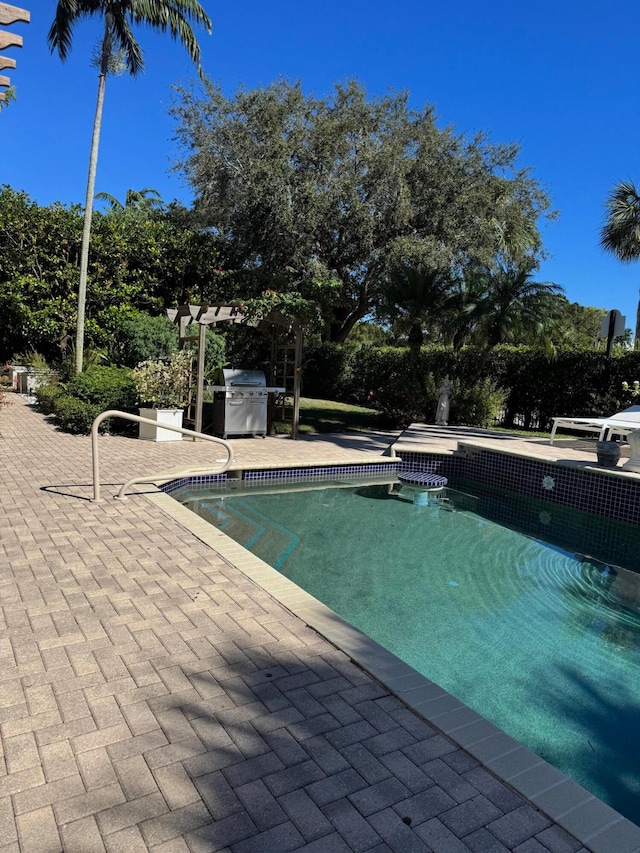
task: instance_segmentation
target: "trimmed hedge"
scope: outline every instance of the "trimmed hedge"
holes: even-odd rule
[[[426,347],[416,355],[408,349],[367,345],[357,347],[324,343],[305,345],[303,356],[303,392],[305,396],[365,405],[382,413],[381,426],[405,426],[414,420],[434,423],[440,382],[447,376],[452,380],[449,423],[492,426],[499,413],[503,426],[548,429],[554,416],[597,416],[615,412],[637,402],[622,390],[622,382],[632,383],[640,377],[640,352],[627,352],[608,358],[603,352],[566,350],[549,359],[543,351],[522,347],[499,347],[489,353],[471,349],[458,352],[441,347]],[[36,393],[41,410],[46,414],[52,414],[60,427],[73,432],[88,433],[97,414],[111,408],[135,411],[136,398],[131,369],[94,366],[65,383],[41,387]],[[130,433],[132,426],[117,420],[113,425],[104,422],[101,428]]]
[[[622,390],[623,380],[631,383],[640,377],[640,352],[630,351],[608,358],[604,352],[564,350],[551,359],[543,352],[532,348],[501,346],[488,353],[468,348],[458,352],[441,347],[426,347],[413,359],[408,348],[365,346],[356,348],[326,343],[304,347],[304,396],[370,405],[385,414],[388,421],[400,425],[415,421],[433,422],[437,403],[437,388],[446,375],[453,381],[450,422],[470,424],[492,423],[490,412],[502,411],[501,423],[508,427],[519,426],[549,430],[553,416],[598,416],[615,412],[637,402]]]
[[[55,410],[56,401],[65,394],[64,388],[59,383],[39,386],[35,391],[35,396],[37,400],[38,406],[41,412],[46,415],[51,415]]]
[[[128,368],[119,368],[100,366],[92,366],[66,383],[43,386],[36,390],[35,394],[40,410],[45,414],[52,415],[56,424],[64,431],[79,434],[89,434],[94,420],[101,412],[111,409],[118,409],[132,412],[136,412],[136,394],[132,371]],[[112,431],[122,433],[129,433],[133,430],[130,422],[107,419],[100,426],[100,432]]]

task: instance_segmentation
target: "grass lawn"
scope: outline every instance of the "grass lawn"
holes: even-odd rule
[[[381,420],[379,413],[372,409],[360,406],[337,402],[308,398],[300,398],[300,419],[299,432],[308,434],[315,433],[337,433],[349,431],[359,431],[384,430],[388,428]],[[492,431],[504,432],[534,438],[544,439],[549,437],[549,432],[528,431],[515,429],[506,429],[499,427],[491,427]],[[290,427],[286,424],[276,422],[276,432],[283,433],[288,432]],[[558,434],[557,439],[578,437],[566,434]]]
[[[300,398],[300,416],[299,433],[336,433],[348,431],[364,431],[379,430],[384,428],[380,423],[380,416],[375,410],[360,406],[343,403],[307,398]],[[276,432],[289,432],[289,425],[276,422]]]

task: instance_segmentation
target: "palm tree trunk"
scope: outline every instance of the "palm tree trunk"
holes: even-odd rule
[[[638,302],[636,319],[635,336],[634,347],[635,351],[640,349],[640,298]]]
[[[89,250],[95,185],[104,98],[109,57],[111,52],[111,16],[107,15],[105,19],[105,30],[102,45],[99,81],[90,154],[81,248],[75,352],[75,373],[81,373],[83,368],[84,348],[84,332]]]

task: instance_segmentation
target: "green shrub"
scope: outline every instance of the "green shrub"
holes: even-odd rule
[[[48,414],[53,414],[56,423],[63,431],[88,434],[96,417],[104,411],[112,409],[118,409],[132,412],[136,410],[136,395],[132,371],[128,368],[93,366],[84,372],[73,377],[69,382],[54,386],[46,386],[38,391],[37,396],[43,411]],[[122,433],[132,433],[131,422],[109,418],[101,423],[100,432],[111,431]],[[57,391],[46,390],[56,388]]]
[[[117,408],[118,409],[133,410],[136,405],[136,393],[132,370],[128,368],[122,368],[99,366],[92,366],[84,372],[73,377],[66,385],[66,392],[71,396],[76,397],[82,401],[99,406],[100,411]]]
[[[119,318],[115,326],[113,336],[114,341],[109,352],[109,358],[114,363],[133,368],[140,362],[148,360],[157,360],[171,355],[178,347],[178,333],[177,328],[166,315],[155,317],[140,311],[133,311]]]
[[[76,362],[75,347],[73,344],[66,349],[66,354],[59,365],[57,372],[61,382],[68,382],[76,376]],[[83,356],[83,372],[95,366],[103,366],[107,363],[106,356],[104,351],[92,348],[84,349]]]
[[[528,428],[550,429],[551,418],[559,415],[592,416],[607,414],[623,409],[631,402],[622,390],[622,382],[640,379],[640,351],[627,351],[608,358],[604,352],[581,350],[559,350],[553,359],[540,350],[528,347],[500,346],[490,352],[469,348],[456,352],[446,347],[424,346],[413,363],[407,348],[366,346],[348,348],[348,355],[336,344],[305,348],[303,358],[310,351],[318,366],[305,372],[305,395],[370,405],[386,413],[388,422],[400,427],[414,419],[433,423],[438,396],[429,385],[431,376],[439,384],[444,376],[449,376],[459,399],[451,398],[450,423],[492,424],[498,400],[504,400],[501,421],[506,427],[521,426]]]
[[[499,390],[491,379],[485,379],[470,387],[466,386],[458,380],[454,380],[451,394],[449,423],[487,428],[495,425],[497,417],[503,408],[507,395],[506,391]]]
[[[226,364],[226,340],[224,336],[217,331],[216,327],[208,326],[206,331],[205,344],[205,366],[204,371],[205,383],[213,384],[214,377],[218,369]],[[199,324],[192,324],[186,328],[186,335],[199,339]],[[197,345],[195,341],[187,345],[193,350],[197,350]]]
[[[24,353],[15,354],[12,359],[12,363],[43,370],[48,370],[50,366],[45,356],[33,349],[32,349]]]
[[[44,415],[51,415],[55,410],[56,401],[65,393],[64,388],[59,384],[47,384],[36,388],[35,395],[39,409]]]
[[[76,397],[64,393],[56,399],[54,415],[56,423],[63,431],[78,434],[86,434],[90,432],[93,422],[102,410],[100,406],[88,403]],[[108,427],[106,420],[101,426],[101,431],[106,431]]]
[[[338,400],[346,402],[359,397],[353,381],[353,350],[338,344],[327,342],[317,344],[306,345],[303,350],[303,365],[302,378],[304,395],[308,397],[330,400]]]
[[[408,426],[411,422],[434,422],[438,396],[437,384],[432,373],[423,371],[421,364],[413,360],[409,350],[405,348],[379,347],[366,346],[357,352],[352,377],[352,395],[361,403],[380,411],[382,425],[386,427],[401,428]]]

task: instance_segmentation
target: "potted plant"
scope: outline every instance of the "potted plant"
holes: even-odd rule
[[[173,353],[170,358],[162,361],[147,360],[139,364],[133,372],[134,380],[140,406],[139,411],[140,416],[162,423],[178,427],[182,427],[183,411],[188,399],[191,381],[193,353],[189,350],[183,350]],[[182,440],[181,433],[142,423],[139,426],[139,438],[149,440],[159,441]]]
[[[596,446],[597,463],[603,467],[616,467],[621,455],[621,449],[620,444],[616,441],[597,441]]]

